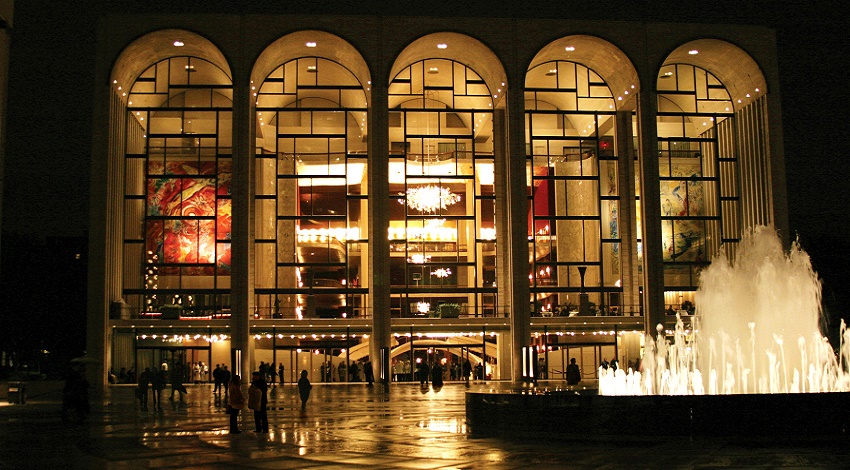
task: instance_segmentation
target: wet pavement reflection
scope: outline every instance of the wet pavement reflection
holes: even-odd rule
[[[241,435],[229,435],[223,397],[212,392],[212,385],[191,385],[184,405],[163,400],[163,410],[140,412],[131,386],[113,386],[103,403],[94,403],[92,415],[84,423],[63,423],[60,418],[58,394],[32,398],[26,405],[0,405],[0,469],[60,468],[109,469],[155,468],[209,469],[226,468],[266,469],[329,468],[416,469],[486,468],[491,469],[601,468],[847,468],[850,451],[846,440],[798,443],[771,443],[756,439],[746,442],[717,439],[694,441],[686,437],[672,439],[649,436],[616,437],[566,441],[550,439],[541,423],[540,439],[519,441],[502,438],[470,438],[465,420],[465,392],[511,386],[503,383],[449,383],[437,390],[417,384],[392,384],[388,392],[381,386],[368,387],[362,384],[315,384],[305,411],[301,411],[296,385],[290,384],[269,388],[269,434],[254,434],[251,411],[240,416]]]

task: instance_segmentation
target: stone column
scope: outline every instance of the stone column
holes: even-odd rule
[[[624,313],[637,314],[636,307],[639,303],[639,289],[640,279],[638,275],[636,210],[635,191],[635,172],[632,115],[632,111],[619,111],[616,117],[617,121],[616,125],[618,166],[618,177],[619,215],[618,228],[621,241],[620,248],[621,284],[623,288],[623,297],[622,302]]]
[[[511,280],[509,286],[499,286],[500,290],[507,287],[510,293],[510,309],[512,365],[512,381],[517,382],[522,379],[522,347],[530,345],[530,293],[528,277],[529,266],[528,223],[527,177],[525,151],[524,95],[521,90],[510,88],[507,95],[507,112],[498,108],[494,113],[494,137],[497,163],[500,159],[504,164],[496,166],[505,172],[500,177],[506,180],[508,232],[498,236],[500,249],[508,252],[507,261],[500,269],[507,269]]]
[[[659,165],[656,114],[657,116],[657,93],[653,91],[642,91],[638,98],[638,113],[641,150],[640,160],[641,182],[641,201],[643,260],[643,278],[644,296],[643,301],[645,332],[653,337],[657,335],[656,325],[663,324],[665,319],[664,302],[664,284],[660,192]]]
[[[250,374],[252,365],[253,343],[250,338],[250,319],[253,313],[254,271],[253,246],[253,181],[255,141],[254,115],[255,111],[251,97],[250,79],[247,72],[234,70],[233,103],[232,155],[233,161],[232,196],[233,217],[231,238],[232,260],[231,283],[231,358],[234,363],[230,365],[234,373],[240,373],[244,377]]]
[[[373,82],[371,90],[371,107],[369,111],[369,149],[368,192],[369,196],[368,227],[370,250],[368,268],[370,289],[369,306],[372,316],[372,335],[370,339],[370,357],[372,361],[375,378],[388,386],[390,382],[390,363],[389,350],[391,346],[390,287],[390,252],[388,236],[389,218],[389,155],[388,92],[386,84]]]

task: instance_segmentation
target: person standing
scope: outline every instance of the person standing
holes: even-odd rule
[[[278,365],[278,379],[280,384],[283,385],[284,381],[284,366],[282,363]]]
[[[241,381],[239,375],[233,375],[232,379],[230,379],[225,388],[228,397],[228,408],[227,408],[229,415],[230,434],[238,434],[242,432],[238,428],[238,419],[239,413],[244,407],[245,399],[241,389]]]
[[[301,411],[306,411],[306,403],[309,398],[310,393],[312,386],[308,378],[308,372],[305,370],[301,370],[301,375],[297,383],[298,388],[301,401]]]
[[[267,392],[268,386],[265,380],[259,371],[253,371],[251,385],[249,389],[248,403],[250,409],[254,410],[255,428],[255,433],[268,433],[267,400],[268,402]]]
[[[433,387],[438,388],[443,386],[443,370],[439,362],[435,362],[435,363],[431,370],[431,380]]]
[[[471,373],[472,371],[472,367],[470,362],[467,358],[463,364],[462,369],[463,377],[464,381],[469,382]]]
[[[222,381],[222,370],[219,364],[216,364],[214,370],[213,368],[212,374],[214,382],[214,391],[213,389],[214,394],[220,393],[222,386],[223,386]]]
[[[566,370],[566,378],[568,385],[575,385],[579,383],[581,379],[581,373],[575,358],[571,358]]]
[[[371,361],[367,358],[366,362],[364,364],[364,370],[365,378],[367,382],[368,386],[372,386],[374,381],[374,374],[372,365]]]

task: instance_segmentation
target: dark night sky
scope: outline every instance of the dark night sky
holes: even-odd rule
[[[847,266],[850,261],[850,191],[844,185],[850,174],[850,90],[850,33],[844,1],[700,1],[647,0],[627,2],[599,1],[577,2],[488,0],[426,2],[410,0],[374,3],[334,1],[306,4],[319,12],[348,13],[368,12],[439,14],[447,16],[471,16],[481,11],[496,12],[489,16],[585,17],[755,24],[776,28],[777,33],[791,232],[799,235],[825,285],[825,297],[836,296],[844,305],[848,300]],[[2,231],[5,254],[17,240],[48,237],[84,237],[87,230],[88,197],[95,31],[94,11],[103,7],[150,11],[158,8],[198,11],[197,2],[93,0],[68,1],[22,0],[16,1],[11,55]],[[202,3],[205,12],[236,8],[245,12],[274,11],[296,8],[291,1],[247,6],[235,1],[210,0]]]

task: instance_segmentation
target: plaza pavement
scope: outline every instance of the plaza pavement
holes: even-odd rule
[[[228,419],[218,395],[212,393],[212,385],[190,385],[185,408],[172,406],[166,399],[163,411],[139,411],[133,395],[133,386],[113,386],[103,401],[94,403],[92,414],[84,423],[66,424],[60,420],[60,384],[29,396],[26,404],[0,404],[0,469],[136,469],[159,468],[200,469],[595,469],[817,469],[850,469],[850,441],[845,436],[830,440],[793,439],[779,442],[762,439],[691,439],[687,437],[641,436],[637,429],[634,436],[561,440],[551,438],[541,426],[540,439],[517,441],[507,438],[474,438],[465,426],[465,391],[509,387],[503,383],[448,383],[440,389],[421,388],[418,383],[392,384],[388,393],[380,386],[368,387],[364,384],[315,384],[306,412],[301,411],[294,383],[270,389],[269,434],[254,434],[252,415],[243,416],[240,435],[228,435]]]

